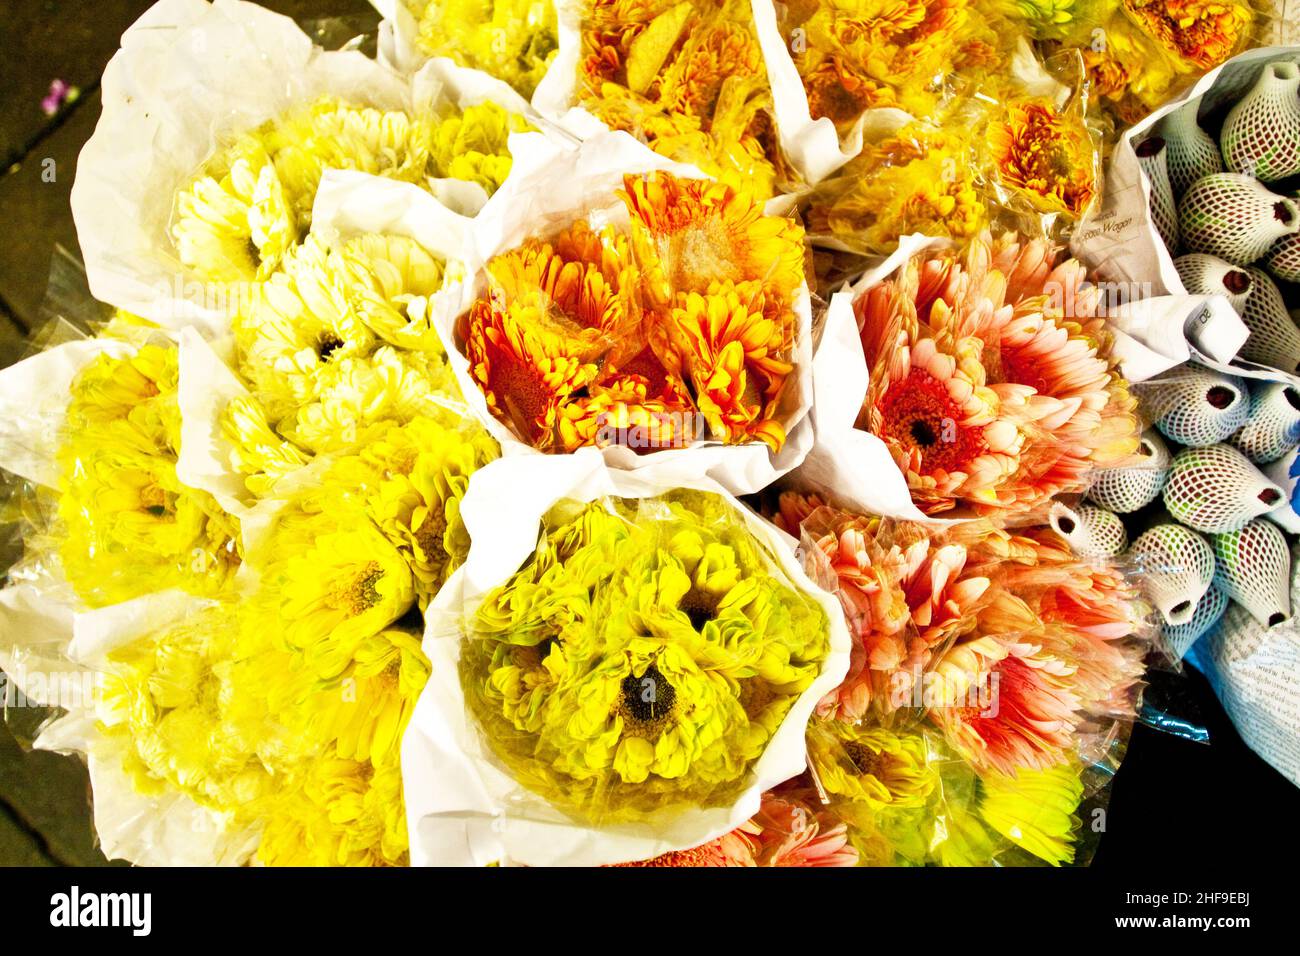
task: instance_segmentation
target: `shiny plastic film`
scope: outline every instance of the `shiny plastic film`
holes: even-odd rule
[[[814,703],[842,677],[848,653],[843,621],[831,599],[800,571],[787,540],[708,481],[671,492],[603,468],[594,449],[562,460],[505,459],[480,473],[464,509],[473,542],[492,541],[487,528],[510,525],[510,539],[491,553],[475,553],[431,611],[425,645],[439,677],[427,687],[405,748],[418,863],[456,863],[465,851],[478,863],[575,864],[630,862],[697,846],[739,825],[758,810],[760,794],[803,769],[802,731]],[[518,489],[513,509],[482,496],[497,486]]]
[[[823,698],[808,731],[809,772],[789,786],[819,793],[834,819],[842,821],[861,865],[1006,865],[1013,862],[1059,865],[1086,861],[1090,840],[1079,822],[1084,798],[1105,804],[1096,784],[1121,753],[1137,704],[1144,656],[1154,632],[1134,587],[1110,561],[1076,558],[1063,538],[1047,526],[1001,531],[981,521],[942,526],[847,513],[807,494],[789,491],[776,498],[771,515],[779,527],[800,533],[805,566],[831,570],[853,642],[848,676],[835,692]],[[1057,733],[1043,734],[1020,721],[1051,709]]]
[[[1084,267],[1053,244],[1008,233],[995,238],[983,236],[963,248],[915,236],[901,252],[833,298],[826,323],[853,323],[866,364],[869,385],[851,423],[818,414],[818,443],[804,469],[845,493],[858,483],[852,475],[830,472],[865,435],[882,444],[906,480],[916,510],[935,517],[983,516],[1045,521],[1050,500],[1055,494],[1084,492],[1096,469],[1136,462],[1139,442],[1136,402],[1109,352],[1110,338]],[[846,361],[837,351],[817,356],[817,378],[831,388]]]

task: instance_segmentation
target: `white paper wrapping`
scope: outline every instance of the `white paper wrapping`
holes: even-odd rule
[[[81,154],[70,201],[92,293],[99,299],[173,329],[192,324],[206,332],[226,330],[231,290],[223,283],[206,283],[188,273],[175,256],[169,229],[175,192],[188,182],[222,141],[326,94],[381,108],[421,112],[447,102],[462,106],[489,99],[515,112],[527,112],[527,104],[502,82],[443,60],[430,62],[408,80],[356,51],[322,51],[288,18],[241,0],[159,0],[123,35],[121,49],[108,64],[102,82],[103,114]],[[472,214],[487,198],[478,185],[442,180],[431,185],[442,197]]]
[[[256,847],[256,832],[234,827],[229,816],[202,807],[174,789],[157,795],[142,795],[122,766],[123,744],[105,735],[99,722],[113,717],[99,705],[100,680],[109,667],[108,655],[138,638],[180,620],[207,603],[173,589],[97,610],[77,610],[45,590],[19,584],[0,591],[0,666],[33,705],[59,707],[67,712],[42,729],[34,743],[35,748],[86,756],[92,789],[95,830],[105,856],[144,865],[237,865],[247,861]]]
[[[1214,368],[1226,369],[1247,337],[1247,330],[1227,301],[1219,296],[1189,296],[1176,271],[1171,254],[1160,239],[1150,213],[1150,184],[1141,170],[1134,148],[1164,117],[1188,102],[1200,98],[1200,111],[1207,112],[1243,93],[1263,65],[1276,59],[1300,55],[1300,47],[1271,47],[1247,51],[1202,77],[1195,85],[1123,133],[1110,159],[1101,203],[1080,223],[1073,236],[1070,250],[1103,281],[1119,284],[1120,290],[1142,290],[1146,297],[1154,297],[1158,314],[1119,327],[1122,334],[1119,350],[1125,375],[1132,381],[1145,380],[1192,357]],[[1255,377],[1268,377],[1255,365]],[[1179,313],[1184,321],[1180,330]]]
[[[505,861],[529,865],[598,865],[651,858],[662,853],[694,847],[734,829],[757,811],[762,792],[805,769],[804,729],[817,701],[842,680],[847,668],[850,641],[838,602],[809,581],[795,557],[794,540],[740,505],[719,486],[685,464],[676,472],[658,471],[653,476],[608,469],[596,449],[585,449],[567,457],[500,459],[475,474],[461,512],[473,543],[466,564],[452,576],[426,613],[425,651],[432,664],[431,680],[420,697],[403,740],[402,763],[412,861],[414,865],[481,865]],[[754,768],[754,780],[733,806],[679,813],[665,820],[600,827],[581,824],[561,814],[540,797],[523,790],[491,759],[469,714],[459,680],[460,623],[490,589],[506,581],[537,547],[541,519],[556,502],[566,499],[589,501],[606,496],[653,497],[678,487],[724,494],[793,584],[815,598],[825,611],[830,625],[830,651],[820,676],[797,700]]]
[[[470,302],[470,286],[464,279],[474,271],[476,259],[470,220],[448,209],[429,193],[413,184],[375,177],[353,171],[327,170],[324,174],[313,205],[312,234],[331,245],[368,233],[408,237],[446,262],[447,285],[428,299],[415,299],[408,305],[413,314],[428,311],[446,318],[439,324],[448,325]],[[177,467],[178,476],[185,484],[209,492],[229,513],[245,519],[256,501],[245,485],[243,476],[232,469],[232,445],[221,429],[221,417],[231,400],[249,393],[234,371],[235,358],[229,336],[207,340],[191,328],[180,334],[178,400],[182,416],[182,438]]]
[[[60,481],[56,456],[61,441],[72,381],[88,363],[103,353],[119,358],[132,354],[135,347],[115,340],[85,339],[65,343],[36,354],[0,371],[0,468],[40,485],[56,489]]]
[[[951,245],[949,240],[916,235],[902,237],[897,250],[857,280],[832,295],[813,362],[815,401],[813,415],[815,442],[803,464],[790,476],[787,485],[798,490],[815,492],[841,507],[863,513],[917,521],[933,521],[915,506],[905,480],[883,441],[869,433],[854,426],[866,397],[870,377],[852,304],[863,293],[893,274],[917,253]]]
[[[626,208],[614,193],[623,187],[623,176],[663,170],[683,178],[706,178],[699,169],[664,158],[621,131],[596,134],[573,149],[537,133],[512,135],[509,145],[516,161],[509,180],[472,224],[475,254],[481,264],[535,236],[545,236],[585,216],[595,229],[609,222],[627,223]],[[802,462],[813,442],[810,412],[813,398],[811,300],[805,283],[799,289],[793,307],[799,320],[789,412],[781,417],[788,433],[784,446],[776,455],[760,442],[730,445],[705,440],[684,448],[664,449],[640,455],[621,445],[602,449],[609,466],[647,476],[647,480],[685,472],[709,476],[734,494],[750,494],[767,486]],[[438,317],[439,332],[469,408],[501,444],[503,456],[541,455],[492,415],[454,336],[455,315]],[[480,264],[472,285],[473,298],[487,291],[487,280]]]

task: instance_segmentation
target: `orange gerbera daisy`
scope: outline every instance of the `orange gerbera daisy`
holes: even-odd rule
[[[639,453],[665,448],[684,447],[696,438],[690,428],[692,418],[689,405],[684,402],[653,397],[652,385],[640,375],[625,375],[606,380],[590,388],[587,395],[574,398],[561,408],[558,420],[559,447],[568,452],[590,444],[601,448],[615,443],[631,448]]]
[[[1143,670],[1144,646],[1133,638],[1141,630],[1136,616],[1138,592],[1114,566],[1079,561],[1058,534],[1047,528],[1033,528],[1002,544],[987,536],[979,549],[993,574],[1001,571],[1001,584],[1032,607],[1035,619],[1043,625],[1044,646],[1056,656],[1073,664],[1072,684],[1083,706],[1090,713],[1132,717],[1136,709],[1136,692]]]
[[[1062,113],[1047,98],[1036,97],[1008,102],[1004,116],[989,126],[988,140],[997,177],[1001,184],[1024,195],[1039,213],[1064,213],[1077,218],[1088,209],[1097,192],[1092,140],[1081,117]]]
[[[550,444],[561,402],[596,380],[600,340],[591,334],[575,334],[549,321],[548,304],[538,291],[525,293],[511,302],[496,304],[490,299],[476,300],[467,316],[468,329],[465,346],[471,373],[481,388],[491,413],[510,426],[522,440],[542,447]]]
[[[511,426],[522,440],[545,448],[553,441],[560,406],[571,396],[594,383],[608,353],[627,341],[626,330],[640,319],[630,294],[633,269],[627,262],[626,240],[609,233],[596,234],[580,221],[550,242],[532,241],[494,258],[488,265],[490,293],[473,304],[462,329],[471,371],[494,415]]]
[[[989,633],[954,645],[935,665],[930,719],[944,731],[951,745],[979,769],[991,769],[1008,775],[1021,767],[1043,769],[1066,761],[1072,746],[1082,703],[1070,684],[1071,665],[1043,651],[1042,646],[1006,633]],[[981,619],[978,631],[999,627],[1006,618],[1027,625],[1033,617],[1013,595],[999,589]]]
[[[989,578],[971,574],[966,567],[967,553],[964,544],[946,544],[924,525],[857,516],[827,507],[816,507],[817,501],[791,491],[780,497],[778,522],[822,552],[837,577],[837,590],[853,640],[848,674],[840,686],[820,702],[819,715],[850,721],[862,718],[872,708],[882,715],[912,704],[916,682],[934,657],[974,625],[974,611],[989,585]]]
[[[758,813],[741,827],[703,845],[687,850],[670,852],[645,861],[617,864],[623,867],[837,867],[857,865],[859,855],[849,842],[846,825],[820,804],[814,793],[784,787],[780,792],[765,792]]]
[[[918,505],[931,514],[964,504],[983,515],[1042,506],[1056,493],[1081,490],[1092,467],[1114,464],[1136,450],[1138,432],[1134,401],[1105,351],[1109,341],[1097,313],[1098,297],[1075,260],[1060,261],[1060,250],[1040,241],[1022,245],[1010,236],[993,243],[986,236],[972,243],[965,255],[944,251],[921,254],[899,276],[868,291],[855,303],[873,383],[859,424],[884,440],[907,477]]]
[[[882,439],[906,478],[917,506],[930,515],[952,509],[960,498],[987,505],[998,504],[997,488],[1017,469],[1024,436],[1015,421],[1002,416],[999,395],[985,385],[984,372],[967,344],[962,359],[939,351],[934,339],[924,338],[912,344],[900,340],[892,357],[870,366],[873,370],[866,403],[858,424]],[[867,297],[864,326],[876,321],[869,307],[878,297]]]
[[[635,246],[641,266],[656,287],[658,301],[665,305],[679,292],[704,292],[713,281],[746,282],[760,280],[766,289],[790,303],[804,279],[803,228],[792,219],[765,215],[762,206],[749,193],[718,182],[681,178],[659,171],[648,176],[625,176],[622,196],[630,214]]]
[[[979,607],[971,636],[960,641],[935,664],[937,683],[930,718],[944,730],[953,744],[979,768],[1008,773],[1019,767],[1042,769],[1063,762],[1079,749],[1081,729],[1092,719],[1133,718],[1145,650],[1136,616],[1136,593],[1116,568],[1079,561],[1051,528],[1038,527],[1014,534],[972,522],[949,529],[949,540],[967,547],[970,572],[986,575],[992,582],[986,601]]]

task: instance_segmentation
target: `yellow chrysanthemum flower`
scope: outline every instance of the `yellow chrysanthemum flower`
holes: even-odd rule
[[[978,167],[972,146],[961,134],[914,123],[874,146],[868,146],[834,178],[816,188],[808,213],[809,229],[815,234],[829,236],[858,251],[879,255],[894,251],[901,236],[914,233],[958,239],[972,239],[988,224],[988,212],[979,190]]]
[[[715,281],[758,282],[788,304],[804,279],[803,228],[793,219],[766,215],[751,193],[716,182],[685,179],[662,173],[645,176],[626,176],[621,194],[631,216],[633,244],[653,294],[666,303],[677,293],[704,292]]]
[[[363,640],[402,617],[416,600],[411,569],[399,551],[366,516],[361,500],[342,489],[336,489],[316,500],[298,501],[282,509],[261,545],[255,563],[261,575],[260,588],[253,601],[257,612],[247,617],[247,627],[262,628],[267,620],[281,622],[277,637],[288,648],[302,653],[308,667],[326,680],[340,675]]]
[[[182,485],[176,474],[181,419],[176,399],[178,369],[176,348],[147,344],[128,357],[98,356],[74,380],[66,416],[67,437],[60,447],[59,551],[64,573],[83,600],[94,606],[114,603],[167,587],[178,587],[197,594],[215,594],[239,564],[238,526],[207,493]]]
[[[479,183],[490,195],[501,185],[511,166],[506,142],[510,133],[530,129],[524,119],[488,102],[443,115],[414,117],[403,111],[354,106],[325,97],[242,135],[208,161],[191,182],[178,191],[171,233],[181,262],[200,277],[215,282],[251,282],[269,279],[310,229],[311,211],[321,176],[326,168],[354,170],[424,186],[432,178],[456,178]]]
[[[978,27],[970,0],[944,0],[938,3],[919,0],[829,0],[820,3],[791,5],[781,26],[784,35],[798,38],[793,46],[795,63],[805,83],[813,117],[828,116],[842,129],[852,125],[866,108],[897,106],[917,116],[928,116],[936,106],[943,78],[960,65],[961,47]]]
[[[456,429],[431,418],[417,418],[403,428],[393,428],[360,453],[363,460],[374,463],[382,477],[368,499],[368,511],[373,521],[405,557],[414,576],[414,583],[422,608],[435,595],[453,569],[468,555],[469,537],[460,516],[460,502],[468,488],[470,474],[498,456],[498,445],[482,428],[467,423]]]
[[[157,634],[142,638],[110,654],[108,670],[101,679],[97,712],[100,727],[107,737],[124,744],[122,762],[140,793],[158,793],[173,785],[206,807],[228,812],[257,798],[270,782],[270,773],[258,754],[250,728],[227,715],[225,706],[238,690],[232,680],[231,662],[235,655],[236,629],[226,608],[212,608]]]
[[[704,3],[697,0],[592,0],[583,7],[580,95],[582,103],[610,127],[635,133],[660,154],[694,165],[734,187],[751,189],[763,199],[772,195],[782,174],[772,115],[772,97],[750,7],[744,0]]]
[[[840,797],[864,802],[874,807],[912,808],[924,805],[939,784],[939,773],[932,761],[926,739],[921,733],[900,733],[878,726],[857,725],[816,719],[810,725],[808,735],[809,759],[819,781],[826,791]]]
[[[815,679],[828,648],[825,619],[818,606],[775,575],[758,545],[718,499],[702,494],[678,493],[659,501],[656,521],[651,516],[655,503],[620,502],[594,503],[572,515],[572,503],[556,508],[553,525],[534,559],[487,597],[472,620],[460,664],[467,699],[491,746],[523,785],[591,821],[633,819],[669,806],[724,804],[745,786],[749,771],[798,695]]]
[[[673,370],[693,383],[697,407],[708,423],[714,437],[727,442],[762,440],[776,452],[785,442],[785,430],[775,418],[777,401],[794,366],[788,360],[793,354],[795,335],[795,315],[778,300],[765,296],[759,282],[713,284],[704,296],[692,291],[681,296],[673,309],[670,336],[679,346],[680,367]]]
[[[403,0],[418,23],[418,48],[428,56],[448,56],[461,65],[481,70],[506,82],[525,98],[530,98],[558,50],[558,26],[553,0]]]
[[[448,417],[460,394],[432,323],[427,299],[443,287],[444,264],[410,239],[363,234],[332,250],[311,236],[286,260],[283,270],[258,288],[251,304],[234,317],[238,370],[252,387],[253,395],[230,403],[223,411],[221,426],[234,448],[231,462],[254,494],[265,495],[275,481],[318,454],[349,451],[393,424],[405,423],[420,415]]]
[[[1081,117],[1062,113],[1047,98],[1034,97],[1008,101],[1002,116],[991,123],[987,136],[995,175],[999,183],[1024,196],[1037,211],[1044,213],[1063,213],[1077,219],[1086,212],[1097,194],[1097,171],[1092,139]]]

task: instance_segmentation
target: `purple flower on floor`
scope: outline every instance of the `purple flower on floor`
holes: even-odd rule
[[[49,91],[41,103],[42,110],[51,117],[58,112],[63,105],[76,99],[80,91],[78,87],[70,85],[61,79],[56,78],[51,83]]]

